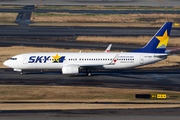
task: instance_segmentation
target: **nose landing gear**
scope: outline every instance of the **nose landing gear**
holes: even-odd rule
[[[20,72],[21,75],[23,75],[23,73],[22,69],[14,69],[14,71],[19,72]]]

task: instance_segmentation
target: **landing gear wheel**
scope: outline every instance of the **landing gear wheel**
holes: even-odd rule
[[[87,76],[91,76],[92,74],[90,70],[86,70],[86,72]]]
[[[23,71],[22,72],[21,70],[20,75],[23,75]]]
[[[92,75],[90,71],[89,73],[86,74],[89,76],[91,76]]]

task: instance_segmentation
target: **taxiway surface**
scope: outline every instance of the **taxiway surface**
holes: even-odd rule
[[[103,6],[101,5],[108,6],[159,6],[180,6],[179,1],[177,0],[145,0],[147,1],[141,0],[30,0],[32,1],[26,0],[9,0],[3,1],[5,0],[0,0],[0,4],[7,5],[98,5]]]
[[[168,14],[179,14],[180,12],[180,11],[169,10],[167,11],[163,10],[165,11],[159,10],[160,11],[156,10],[149,10],[145,11],[133,10],[59,10],[43,9],[44,10],[40,9],[0,9],[0,12],[8,12],[12,13],[10,12],[17,13],[21,12],[25,13],[29,13],[33,12],[38,13],[44,13],[53,12],[68,13],[77,13],[92,14],[151,14],[156,13],[161,14],[159,13]]]
[[[11,69],[0,69],[0,84],[13,85],[44,85],[75,86],[88,86],[99,87],[116,88],[120,88],[141,89],[150,89],[167,90],[180,91],[180,79],[179,81],[180,75],[180,68],[165,69],[161,68],[157,68],[153,69],[146,70],[142,69],[129,69],[125,70],[103,71],[92,71],[92,76],[90,77],[86,76],[85,72],[78,75],[62,75],[60,70],[53,71],[46,71],[40,72],[40,70],[38,70],[24,71],[24,75],[21,75],[17,72],[15,72]]]
[[[71,27],[49,26],[32,26],[6,25],[1,25],[0,30],[0,36],[49,36],[54,37],[67,36],[84,36],[82,35],[89,36],[143,36],[145,35],[152,36],[160,29],[156,27],[150,28],[152,27],[141,28],[143,27]],[[172,28],[171,33],[171,37],[180,37],[180,28]]]
[[[40,40],[33,39],[30,37],[29,39],[27,36],[27,38],[19,40],[15,39],[1,39],[0,41],[0,45],[1,47],[14,46],[25,46],[42,47],[58,48],[71,49],[79,49],[83,51],[84,49],[101,50],[102,50],[103,53],[105,49],[106,49],[109,44],[110,43],[101,43],[99,44],[91,42],[86,42],[70,41],[59,41],[45,40],[41,40],[45,38],[43,38]],[[111,50],[120,50],[124,51],[125,50],[130,51],[138,49],[142,47],[142,45],[125,44],[120,44],[114,43],[112,46]]]
[[[1,120],[45,120],[60,120],[58,119],[65,120],[90,120],[94,119],[103,120],[108,120],[110,119],[117,120],[121,119],[126,120],[150,120],[154,119],[163,120],[178,120],[180,117],[180,108],[164,108],[162,109],[127,109],[107,110],[64,110],[44,111],[2,111],[0,112],[0,116]]]

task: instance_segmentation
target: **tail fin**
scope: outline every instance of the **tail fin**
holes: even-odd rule
[[[165,53],[166,48],[168,41],[172,25],[172,22],[166,22],[154,36],[149,42],[146,46],[140,49],[133,51],[131,52],[136,52],[151,53]]]

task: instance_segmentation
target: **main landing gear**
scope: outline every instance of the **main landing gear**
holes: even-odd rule
[[[20,75],[23,75],[23,71],[22,72],[21,70]]]
[[[90,70],[86,70],[86,74],[87,76],[91,76],[92,74]]]

